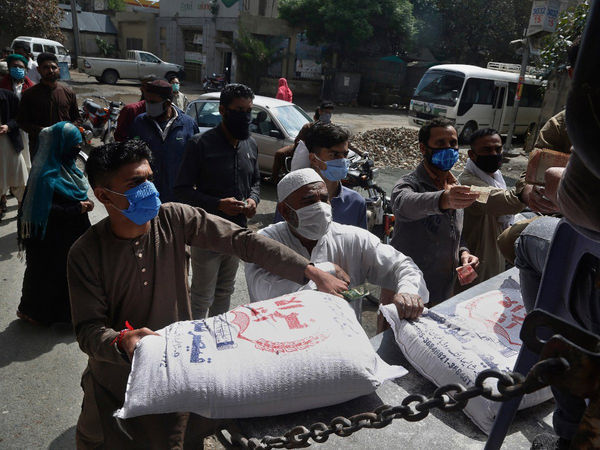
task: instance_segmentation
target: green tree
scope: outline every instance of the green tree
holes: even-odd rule
[[[239,66],[240,78],[247,84],[257,92],[260,84],[260,77],[266,75],[269,66],[281,58],[278,48],[271,47],[262,40],[242,30],[238,38],[233,40],[231,44],[239,62]]]
[[[5,38],[11,40],[20,35],[26,35],[54,39],[63,41],[64,37],[59,27],[63,15],[62,11],[58,6],[59,0],[0,0],[0,31]]]
[[[395,52],[408,45],[414,30],[414,21],[411,2],[406,0],[281,0],[279,7],[280,16],[293,26],[306,30],[307,38],[311,44],[330,45],[333,51],[340,56],[339,63],[351,64],[365,47],[375,44],[382,53]]]
[[[586,0],[578,5],[567,9],[561,13],[557,26],[556,32],[544,38],[541,44],[542,48],[538,65],[548,71],[564,68],[567,63],[567,50],[572,41],[581,36],[584,30],[589,9],[589,1]]]
[[[416,22],[416,42],[420,45],[429,48],[438,59],[456,63],[484,65],[491,60],[506,62],[518,62],[519,58],[508,42],[522,37],[530,16],[532,0],[412,0]]]
[[[114,55],[116,49],[114,45],[115,44],[111,44],[105,40],[96,35],[95,40],[99,50],[103,57],[110,57]]]
[[[108,10],[117,11],[121,11],[125,9],[125,4],[124,0],[107,0],[107,8]]]

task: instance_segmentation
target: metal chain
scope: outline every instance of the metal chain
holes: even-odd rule
[[[342,416],[336,417],[327,424],[320,422],[315,423],[308,427],[296,426],[281,436],[265,436],[261,439],[255,438],[249,439],[237,433],[232,433],[232,442],[244,449],[259,449],[263,450],[287,448],[304,448],[310,446],[310,440],[320,444],[327,441],[330,435],[334,434],[341,437],[346,437],[364,428],[383,428],[396,419],[402,419],[412,422],[423,420],[428,416],[430,411],[436,408],[445,411],[458,411],[464,409],[470,399],[481,396],[489,400],[500,402],[508,401],[514,397],[534,392],[548,385],[548,375],[566,372],[569,368],[568,362],[563,358],[551,358],[538,362],[525,377],[518,373],[488,369],[479,373],[473,386],[467,389],[460,384],[447,384],[436,389],[431,397],[418,394],[408,395],[399,406],[382,405],[373,411],[359,414],[347,418]],[[487,381],[497,379],[497,394]]]

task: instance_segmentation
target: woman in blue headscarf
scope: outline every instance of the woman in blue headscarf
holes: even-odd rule
[[[17,311],[17,317],[36,324],[50,324],[58,322],[71,322],[70,306],[66,273],[67,255],[71,246],[91,225],[87,214],[94,206],[87,196],[89,186],[84,174],[75,166],[75,159],[81,147],[82,137],[78,128],[69,122],[61,122],[40,131],[39,146],[28,181],[23,201],[18,216],[18,236],[20,248],[25,249],[27,266],[24,277],[21,301]]]

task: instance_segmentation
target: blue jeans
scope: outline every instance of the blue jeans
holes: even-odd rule
[[[551,217],[540,217],[525,228],[515,243],[516,251],[515,266],[519,268],[520,274],[521,292],[525,307],[528,312],[534,308],[543,272],[553,236],[559,219]],[[597,286],[599,268],[598,259],[587,255],[583,259],[573,283],[571,297],[572,312],[579,325],[597,334],[600,332],[600,293]],[[556,434],[563,439],[571,440],[576,432],[580,421],[586,408],[586,402],[582,399],[556,389],[552,388],[556,403],[556,407],[553,417],[553,423]]]

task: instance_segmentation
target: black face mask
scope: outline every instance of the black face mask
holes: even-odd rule
[[[62,162],[67,163],[74,160],[80,152],[81,148],[80,146],[74,146],[69,149],[65,149],[62,154]]]
[[[475,165],[483,171],[487,173],[493,173],[501,168],[502,162],[502,153],[496,155],[477,155],[477,159],[478,160],[474,161]]]
[[[241,140],[245,140],[249,138],[250,134],[249,128],[251,121],[251,113],[249,112],[237,111],[228,109],[226,114],[224,118],[224,123],[227,129],[235,139]]]

